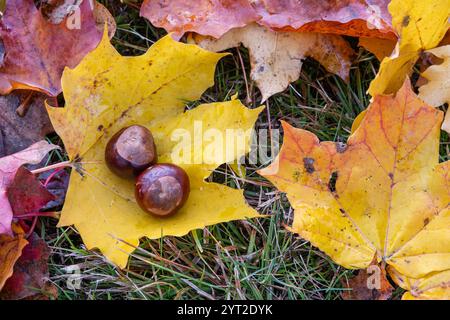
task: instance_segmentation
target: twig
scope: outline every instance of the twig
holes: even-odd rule
[[[17,107],[16,112],[20,117],[24,117],[26,114],[31,104],[31,98],[33,97],[34,93],[35,92],[31,91],[29,93],[21,104]]]
[[[33,220],[32,224],[30,228],[25,236],[26,240],[27,239],[30,237],[34,230],[36,226],[38,220],[38,216],[34,216],[33,219]]]
[[[24,219],[38,217],[53,217],[53,218],[57,216],[55,212],[32,212],[34,213],[29,213],[21,215],[15,215],[14,218],[20,219]]]
[[[241,54],[239,48],[237,48],[237,51],[241,66],[243,73],[246,90],[246,103],[249,104],[250,104],[252,100],[251,100],[248,83],[245,67]]]
[[[59,173],[63,168],[59,168],[55,169],[55,171],[51,173],[45,181],[44,183],[44,187],[48,187],[47,186],[52,179],[53,179],[55,175]]]

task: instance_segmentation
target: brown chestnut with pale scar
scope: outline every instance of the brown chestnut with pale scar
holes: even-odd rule
[[[190,186],[189,177],[183,169],[173,164],[157,164],[150,167],[141,173],[137,179],[135,187],[135,196],[138,204],[143,210],[157,217],[166,217],[174,214],[184,205],[188,198],[190,191]]]
[[[115,134],[109,141],[106,147],[105,154],[105,160],[108,167],[115,174],[123,178],[133,178],[139,175],[144,170],[157,161],[157,157],[156,148],[152,134],[147,128],[139,125],[133,125],[122,129]]]

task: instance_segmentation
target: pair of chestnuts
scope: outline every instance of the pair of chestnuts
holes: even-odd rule
[[[153,215],[160,217],[166,217],[174,214],[184,205],[188,198],[190,190],[190,186],[189,177],[183,169],[173,164],[157,164],[157,155],[156,148],[152,134],[147,128],[139,125],[133,125],[122,129],[115,134],[109,141],[106,147],[105,154],[105,160],[108,167],[112,172],[121,177],[127,179],[136,178],[135,189],[135,198],[140,207],[145,211]]]

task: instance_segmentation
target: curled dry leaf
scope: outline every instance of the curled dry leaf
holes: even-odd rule
[[[9,0],[0,23],[0,38],[3,44],[5,55],[0,68],[0,94],[6,94],[15,89],[28,89],[37,90],[53,96],[58,95],[61,91],[61,77],[64,67],[75,67],[85,54],[96,47],[101,38],[102,32],[98,30],[91,7],[90,1],[84,1],[80,6],[79,15],[75,14],[56,25],[46,20],[38,10],[32,0]]]
[[[0,96],[0,157],[12,154],[24,149],[34,143],[44,139],[46,135],[54,131],[50,121],[44,104],[45,96],[39,93],[34,93],[30,91],[21,92],[17,91],[6,96]],[[20,116],[17,111],[18,107],[22,105],[27,105],[27,110],[24,116]]]
[[[15,264],[20,257],[23,249],[28,243],[24,237],[24,233],[22,229],[18,226],[13,226],[14,230],[14,235],[0,234],[0,292],[5,284],[7,279],[11,277],[13,273],[13,269]]]
[[[328,71],[338,74],[342,78],[348,81],[349,69],[351,64],[350,59],[354,52],[346,41],[339,36],[314,33],[276,32],[256,24],[251,24],[243,28],[233,29],[217,40],[198,36],[193,39],[202,47],[215,52],[238,46],[242,44],[249,49],[251,64],[251,76],[261,91],[264,101],[271,96],[286,89],[290,82],[297,80],[300,75],[303,59],[310,56],[322,63]]]
[[[41,141],[32,145],[26,149],[17,153],[1,158],[0,159],[0,177],[1,181],[0,190],[0,234],[6,233],[11,235],[11,225],[13,213],[10,203],[9,203],[6,190],[13,180],[18,169],[25,164],[39,164],[45,156],[52,150],[58,148],[57,146],[50,144],[45,141]]]
[[[450,44],[445,46],[440,47],[427,51],[430,53],[444,61],[440,64],[431,66],[421,75],[429,81],[419,88],[419,97],[429,104],[436,107],[440,106],[446,103],[450,103],[450,82],[449,78],[450,70]],[[450,112],[447,112],[442,127],[442,129],[450,133]]]
[[[450,10],[450,1],[434,0],[427,1],[405,0],[392,0],[389,6],[389,10],[392,16],[392,25],[399,35],[399,40],[393,53],[382,60],[379,71],[375,79],[371,83],[368,92],[372,95],[394,93],[401,87],[406,76],[410,74],[414,65],[422,51],[431,49],[437,46],[443,38],[447,31],[448,27],[448,21]]]
[[[295,211],[293,224],[290,230],[299,234],[326,253],[336,262],[344,267],[356,269],[367,268],[375,256],[378,262],[383,261],[405,277],[424,280],[434,274],[442,281],[443,287],[440,298],[450,298],[449,276],[450,262],[450,211],[448,205],[450,201],[449,172],[450,162],[438,163],[440,126],[443,117],[442,112],[424,103],[413,93],[408,79],[396,95],[377,95],[357,129],[350,137],[346,146],[332,142],[320,142],[314,134],[283,123],[284,141],[280,153],[272,165],[259,172],[267,178],[280,190],[287,193],[288,198]]]
[[[158,238],[166,235],[183,236],[191,230],[222,222],[259,216],[256,212],[245,203],[242,190],[237,190],[218,184],[204,181],[218,165],[242,157],[249,149],[250,131],[262,109],[247,110],[238,100],[202,105],[192,110],[184,112],[186,102],[198,99],[206,88],[212,85],[216,62],[225,55],[206,51],[196,46],[179,43],[167,36],[156,42],[144,55],[135,57],[122,57],[104,36],[100,45],[93,51],[74,69],[65,69],[62,80],[66,104],[64,108],[47,108],[56,131],[62,139],[71,160],[75,162],[78,170],[72,170],[67,196],[61,215],[60,226],[75,225],[88,248],[98,248],[112,261],[122,267],[126,266],[128,255],[139,243],[140,237]],[[150,129],[154,137],[160,163],[174,163],[182,167],[189,174],[191,189],[189,199],[182,209],[175,215],[168,218],[157,218],[148,214],[139,208],[134,197],[134,181],[122,179],[111,173],[104,162],[104,153],[107,142],[118,130],[133,124],[140,124]],[[227,149],[218,141],[203,144],[203,130],[224,137],[227,129],[233,129],[244,143]]]
[[[354,36],[360,36],[395,39],[390,23],[390,17],[387,11],[388,0],[379,0],[363,1],[359,0],[331,1],[318,1],[314,0],[298,1],[270,0],[202,0],[193,2],[181,0],[145,0],[142,5],[140,15],[150,20],[154,25],[175,33],[175,37],[179,38],[186,32],[195,32],[202,35],[219,38],[233,28],[240,28],[254,22],[281,31],[304,31],[320,33],[330,33]]]
[[[361,269],[356,276],[347,281],[342,281],[344,286],[348,288],[348,291],[343,291],[341,295],[344,300],[386,300],[390,298],[394,289],[387,279],[386,269],[379,266],[375,260],[367,269]]]
[[[392,279],[402,288],[409,291],[402,296],[402,300],[433,300],[444,299],[448,300],[450,297],[449,293],[450,283],[450,270],[431,274],[421,278],[412,278],[404,276],[391,267],[388,267],[388,271]]]

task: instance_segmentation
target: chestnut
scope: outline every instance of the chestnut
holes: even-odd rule
[[[133,125],[122,129],[115,134],[109,141],[106,147],[105,154],[105,160],[108,167],[115,174],[123,178],[134,178],[151,165],[157,162],[157,155],[153,137],[150,131],[145,127],[138,125]]]
[[[143,210],[157,217],[166,217],[174,214],[184,205],[188,198],[190,191],[190,186],[189,177],[183,169],[173,164],[157,164],[150,167],[144,171],[138,176],[135,187],[135,196],[138,204]]]

